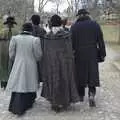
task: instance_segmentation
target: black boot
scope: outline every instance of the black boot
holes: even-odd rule
[[[92,107],[96,107],[95,99],[96,89],[95,87],[89,87],[89,106]]]
[[[5,91],[5,89],[7,85],[7,81],[1,81],[1,89],[2,87]]]
[[[89,98],[89,106],[92,107],[96,107],[95,99],[94,95],[90,95]]]
[[[84,102],[85,91],[85,87],[84,86],[80,86],[78,90],[80,101],[80,102]]]

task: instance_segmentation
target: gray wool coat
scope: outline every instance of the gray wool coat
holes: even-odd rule
[[[26,92],[35,92],[37,90],[38,82],[38,77],[37,66],[36,61],[39,61],[42,55],[42,53],[40,39],[29,34],[19,34],[21,35],[13,36],[10,42],[9,49],[9,55],[10,59],[14,59],[14,63],[10,74],[6,90],[8,91],[15,92],[25,93]]]

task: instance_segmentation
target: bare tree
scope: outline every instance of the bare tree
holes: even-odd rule
[[[88,11],[93,11],[97,8],[97,4],[98,0],[67,0],[68,6],[69,4],[68,8],[68,12],[71,12],[71,16],[73,13],[73,17],[75,15],[80,8],[84,8],[90,10]]]
[[[57,14],[61,13],[59,11],[60,6],[63,2],[63,0],[51,0],[52,4],[53,2],[55,6],[55,10]]]
[[[67,0],[68,6],[67,11],[66,11],[68,15],[68,17],[74,18],[74,16],[76,13],[79,7],[79,4],[80,0]]]
[[[11,14],[18,18],[21,18],[21,20],[25,20],[27,17],[32,16],[30,15],[34,13],[34,0],[0,0],[0,10],[1,16],[5,16],[3,15],[8,14],[9,10]]]
[[[39,11],[40,13],[44,11],[43,10],[45,6],[50,0],[39,0]]]
[[[68,9],[72,12],[73,12],[73,0],[67,0],[68,5]]]

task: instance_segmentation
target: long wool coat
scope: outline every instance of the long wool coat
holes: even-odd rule
[[[13,92],[18,92],[22,93],[29,92],[35,92],[37,89],[38,83],[38,79],[37,66],[36,61],[40,60],[42,53],[40,39],[31,35],[27,34],[19,34],[21,35],[13,36],[10,42],[9,49],[9,55],[10,59],[14,59],[14,63],[10,74],[8,82],[7,87],[6,89]]]
[[[101,49],[100,50],[101,55],[104,57],[106,56],[105,46],[103,38],[103,35],[99,25],[94,21],[93,21],[88,17],[84,17],[80,19],[79,19],[73,24],[71,28],[72,35],[73,47],[74,52],[75,50],[75,54],[76,72],[76,79],[77,85],[78,87],[83,86],[98,86],[100,85],[99,80],[98,60],[97,62],[98,55],[98,50],[97,48]]]
[[[71,103],[71,102],[75,102],[79,101],[79,99],[75,83],[74,76],[74,59],[72,49],[72,44],[69,33],[62,30],[61,30],[56,33],[55,34],[51,33],[47,35],[46,36],[44,40],[44,47],[43,62],[43,66],[42,75],[43,83],[42,96],[44,97],[51,102],[51,104],[63,105],[67,105]]]
[[[43,49],[44,43],[43,38],[46,33],[46,31],[38,25],[33,25],[33,36],[38,37],[39,37],[41,41],[41,46],[43,51]],[[42,58],[41,61],[37,62],[38,72],[39,73],[38,77],[38,81],[41,82],[42,82],[41,70]]]

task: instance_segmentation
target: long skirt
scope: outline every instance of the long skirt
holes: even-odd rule
[[[74,59],[75,58],[71,57],[66,58],[64,52],[60,51],[56,52],[52,51],[49,52],[48,50],[44,56],[42,73],[43,85],[41,96],[45,98],[53,105],[58,105],[67,106],[71,104],[69,103],[74,103],[79,101],[79,97],[77,91],[74,76]]]
[[[13,113],[14,114],[21,115],[25,113],[25,111],[29,109],[30,108],[32,108],[32,106],[35,100],[36,96],[36,92],[22,93],[12,92],[11,98],[9,106],[9,111]]]

